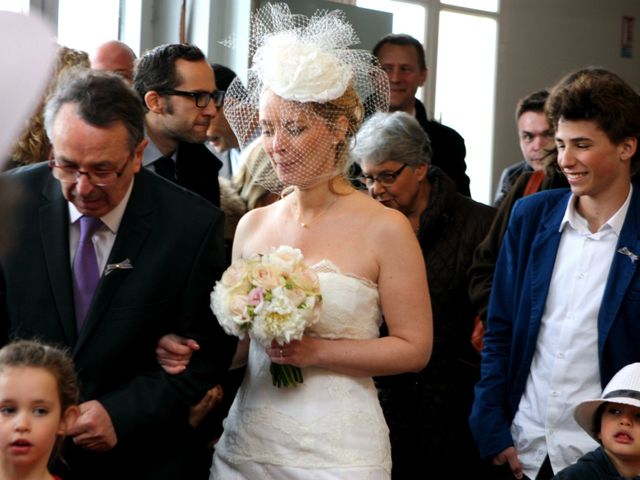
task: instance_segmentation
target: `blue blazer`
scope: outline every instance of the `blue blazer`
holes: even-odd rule
[[[541,192],[525,198],[515,204],[497,263],[489,306],[488,323],[482,354],[481,379],[475,387],[475,399],[470,418],[470,425],[483,458],[491,458],[513,444],[510,429],[528,378],[561,235],[559,229],[570,195],[568,188]],[[598,320],[598,358],[601,383],[603,388],[619,369],[630,363],[640,361],[640,276],[638,262],[616,251],[624,246],[634,253],[640,255],[640,197],[638,190],[634,185],[629,209],[624,223],[606,284]]]

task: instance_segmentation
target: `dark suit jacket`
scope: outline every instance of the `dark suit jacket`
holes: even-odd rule
[[[219,171],[223,163],[203,144],[198,144],[181,142],[178,147],[176,158],[176,175],[178,180],[178,184],[191,191],[196,193],[215,205],[220,207],[220,192],[218,180]]]
[[[101,278],[82,331],[78,334],[75,326],[68,235],[68,205],[46,163],[15,170],[8,177],[22,187],[22,194],[11,229],[12,246],[0,258],[0,332],[7,338],[36,338],[70,348],[81,383],[83,400],[98,399],[110,414],[118,439],[118,445],[110,452],[97,454],[75,447],[63,452],[72,470],[63,474],[65,479],[139,478],[169,479],[190,478],[196,452],[186,419],[189,405],[195,404],[207,389],[218,382],[228,367],[236,341],[225,335],[209,310],[209,294],[224,265],[223,216],[219,210],[195,195],[143,169],[135,177],[133,189],[109,258],[109,264],[129,259],[134,268],[130,270],[115,270]],[[172,331],[195,339],[203,346],[194,356],[186,373],[175,376],[166,375],[157,364],[154,350],[159,337]]]
[[[426,110],[422,103],[416,98],[414,108],[415,108],[416,118],[425,131],[430,137],[433,155],[431,163],[437,166],[441,169],[456,183],[457,191],[466,196],[470,196],[470,181],[465,172],[467,167],[465,162],[466,150],[463,138],[453,129],[435,121],[427,119]]]
[[[488,327],[483,340],[481,378],[475,389],[475,399],[470,419],[471,428],[483,457],[491,458],[513,444],[510,427],[524,391],[535,349],[561,235],[559,226],[565,212],[570,193],[567,189],[558,189],[533,194],[518,201],[514,206],[508,228],[499,254],[489,308]],[[640,192],[634,186],[631,201],[621,232],[606,283],[598,319],[598,360],[601,384],[603,388],[618,370],[627,364],[640,361],[640,275],[639,262],[617,251],[624,246],[636,254],[640,253]]]

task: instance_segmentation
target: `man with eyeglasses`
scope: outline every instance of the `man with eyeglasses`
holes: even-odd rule
[[[217,206],[220,206],[218,175],[221,165],[220,160],[204,145],[211,120],[217,115],[224,98],[224,92],[217,90],[214,73],[201,50],[194,45],[182,44],[166,44],[154,48],[146,52],[137,62],[134,79],[134,86],[141,98],[146,109],[145,122],[145,132],[149,143],[144,153],[142,165],[173,182],[198,194]]]
[[[425,58],[424,48],[418,40],[406,34],[389,34],[378,41],[372,52],[379,60],[389,79],[390,87],[390,111],[403,111],[415,117],[430,138],[433,151],[432,164],[440,168],[456,183],[457,191],[463,195],[470,196],[469,179],[466,173],[466,165],[465,161],[466,151],[464,140],[455,130],[436,121],[428,119],[426,109],[423,103],[415,97],[418,88],[424,85],[428,76]]]
[[[16,184],[20,194],[11,224],[4,224],[12,243],[0,256],[0,344],[14,338],[35,338],[70,349],[82,387],[79,419],[67,428],[68,441],[53,471],[67,480],[127,478],[148,479],[207,478],[199,463],[206,452],[188,422],[189,407],[196,404],[208,389],[220,382],[237,344],[220,329],[209,308],[209,293],[224,267],[223,214],[210,203],[140,167],[147,141],[144,137],[144,111],[137,93],[114,74],[87,70],[62,83],[47,102],[44,124],[53,147],[54,160],[10,171],[5,180]],[[158,339],[171,332],[193,339],[201,346],[181,375],[167,376],[154,359]]]

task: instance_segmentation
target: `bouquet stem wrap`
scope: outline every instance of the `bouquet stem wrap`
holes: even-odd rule
[[[257,341],[266,348],[275,342],[281,345],[301,339],[306,329],[318,320],[322,298],[316,272],[305,263],[301,250],[286,246],[281,246],[266,254],[257,254],[245,259],[237,259],[224,273],[221,280],[217,282],[211,295],[211,308],[226,333],[241,338],[248,332],[253,341]],[[300,367],[289,365],[272,364],[270,368],[274,386],[279,387],[294,386],[304,381]]]
[[[272,378],[273,385],[279,388],[284,387],[295,386],[304,382],[302,372],[300,368],[292,365],[283,365],[271,363],[270,367],[270,371]]]

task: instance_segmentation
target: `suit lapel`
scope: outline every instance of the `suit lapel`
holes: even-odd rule
[[[532,270],[531,281],[531,316],[530,321],[538,328],[543,314],[552,274],[561,236],[559,229],[560,223],[564,215],[570,193],[566,194],[541,221],[541,229],[535,237],[531,247],[531,266]]]
[[[148,183],[148,176],[153,175],[143,169],[136,175],[133,189],[119,228],[115,242],[109,256],[107,265],[121,263],[128,259],[134,269],[141,250],[151,230],[152,224],[151,218],[153,210],[153,204]],[[118,291],[123,281],[133,271],[128,269],[115,269],[108,273],[104,273],[98,285],[83,328],[79,336],[76,352],[80,349],[95,327],[105,316],[114,296]]]
[[[640,255],[640,197],[637,190],[634,186],[632,196],[626,218],[618,242],[609,273],[598,318],[599,338],[599,352],[601,356],[607,336],[616,317],[630,283],[637,271],[639,260],[632,261],[631,257],[618,251],[626,247],[631,254]]]
[[[73,299],[69,247],[69,221],[67,201],[63,196],[58,182],[50,178],[42,191],[46,200],[39,210],[39,219],[42,245],[54,299],[63,330],[69,345],[74,345],[77,339],[77,331]]]
[[[178,184],[204,198],[215,205],[219,205],[219,188],[217,180],[218,175],[222,162],[202,144],[194,144],[181,142],[178,148],[176,158],[176,175],[178,180]]]

